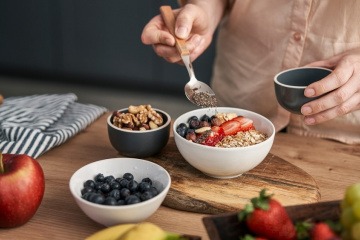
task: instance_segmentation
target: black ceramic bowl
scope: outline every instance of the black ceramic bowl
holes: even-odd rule
[[[164,122],[164,124],[158,128],[144,131],[127,130],[125,129],[119,128],[112,124],[112,114],[107,119],[107,125],[109,138],[112,145],[121,155],[129,157],[134,157],[139,158],[148,157],[154,155],[158,153],[164,148],[167,143],[169,139],[170,133],[171,117],[165,112],[161,110],[154,108],[155,111],[162,115]],[[128,108],[118,110],[118,112],[128,112]]]
[[[276,96],[279,103],[282,107],[291,112],[297,114],[301,114],[301,107],[306,103],[317,98],[311,98],[305,97],[304,92],[305,88],[312,83],[322,79],[328,75],[332,72],[330,69],[315,67],[303,67],[301,68],[295,68],[286,70],[279,73],[274,77],[275,91]]]

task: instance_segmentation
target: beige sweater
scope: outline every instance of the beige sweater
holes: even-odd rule
[[[221,106],[238,107],[254,111],[270,118],[278,131],[287,126],[288,132],[300,135],[333,139],[350,144],[360,144],[360,110],[324,123],[312,126],[306,126],[303,122],[303,116],[290,114],[278,105],[274,92],[273,77],[279,72],[285,69],[301,66],[317,60],[322,60],[350,49],[360,47],[360,0],[295,0],[291,1],[285,0],[266,1],[262,0],[243,0],[235,1],[220,27],[217,42],[217,52],[213,70],[212,87],[216,94]]]

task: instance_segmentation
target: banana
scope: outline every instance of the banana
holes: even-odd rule
[[[110,227],[106,228],[95,233],[87,237],[85,240],[187,240],[183,238],[178,234],[165,231],[156,225],[152,223],[148,222],[143,222],[136,224],[123,224]]]
[[[122,225],[117,225],[110,227],[104,229],[94,233],[86,238],[85,240],[115,240],[117,239],[126,232],[130,230],[136,226],[136,224],[120,224]]]
[[[167,233],[159,227],[156,225],[148,222],[144,222],[138,224],[134,227],[129,230],[119,237],[117,240],[165,240],[167,235]]]

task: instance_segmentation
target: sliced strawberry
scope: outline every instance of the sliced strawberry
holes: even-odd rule
[[[204,145],[211,146],[215,146],[218,142],[222,140],[224,136],[225,136],[224,131],[221,127],[217,126],[214,126],[209,130],[200,135],[197,139],[196,142]]]
[[[253,120],[250,119],[242,116],[239,116],[231,120],[238,121],[241,125],[241,130],[239,131],[246,131],[255,129],[254,125],[253,124]]]
[[[221,124],[220,127],[223,128],[225,136],[226,135],[233,135],[240,131],[241,131],[241,123],[238,121],[234,120],[230,120]]]

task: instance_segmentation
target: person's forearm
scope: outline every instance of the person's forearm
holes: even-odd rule
[[[182,6],[186,4],[193,4],[199,6],[207,14],[210,21],[209,23],[214,32],[216,29],[223,16],[228,3],[228,0],[179,0],[179,4]]]

